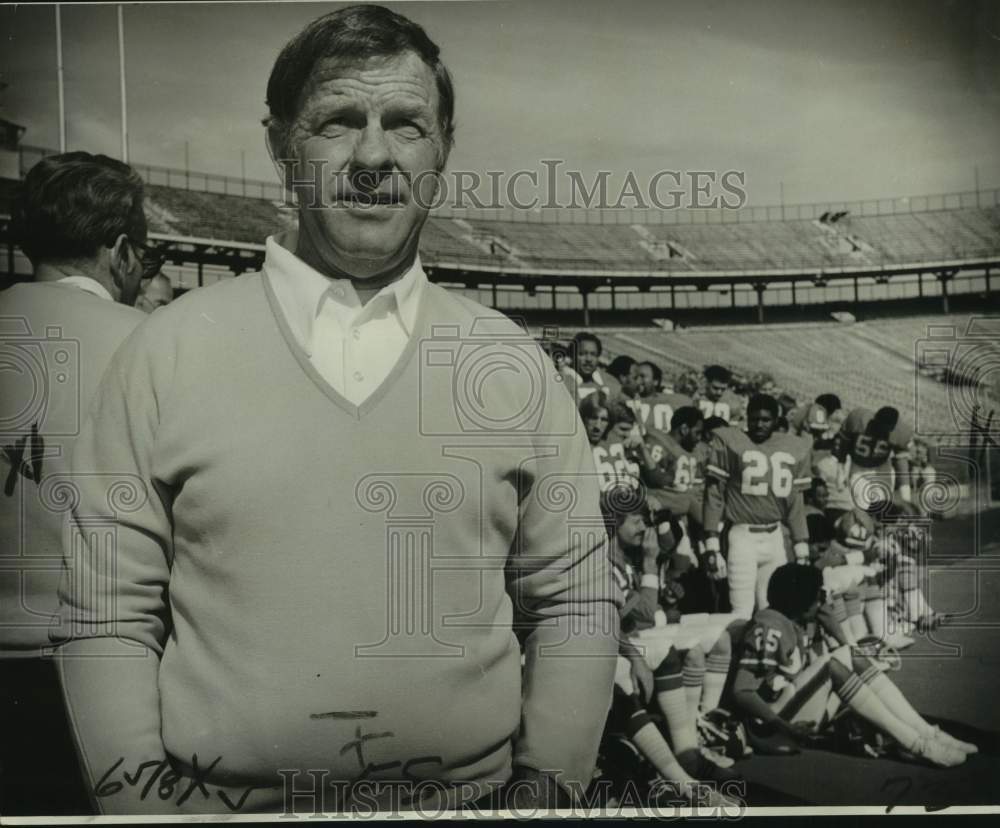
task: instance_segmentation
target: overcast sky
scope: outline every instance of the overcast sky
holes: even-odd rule
[[[812,2],[808,0],[615,0],[543,0],[539,2],[386,3],[421,23],[438,43],[456,80],[458,129],[452,169],[541,170],[540,160],[560,158],[589,177],[604,169],[646,180],[660,170],[744,170],[749,204],[776,204],[783,181],[786,203],[926,194],[972,189],[974,165],[982,186],[1000,186],[1000,4],[994,0]],[[192,169],[238,175],[243,147],[249,178],[273,178],[263,141],[264,90],[270,67],[281,46],[308,21],[341,3],[163,4],[125,6],[130,152],[133,161],[182,167],[188,140]],[[63,6],[63,29],[69,147],[118,154],[120,134],[115,6]],[[50,5],[0,7],[0,74],[9,87],[0,93],[0,116],[28,127],[25,143],[53,147],[58,145],[54,12]]]

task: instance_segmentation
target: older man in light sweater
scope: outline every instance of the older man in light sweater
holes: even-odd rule
[[[74,469],[95,473],[73,511],[76,532],[67,542],[65,599],[75,636],[62,647],[66,696],[99,808],[107,812],[342,811],[364,804],[422,810],[490,801],[514,779],[522,806],[565,803],[589,783],[610,698],[617,648],[617,614],[590,453],[573,406],[540,348],[508,319],[427,281],[417,252],[420,233],[452,140],[454,91],[436,46],[418,25],[379,6],[340,9],[310,24],[278,56],[268,86],[267,142],[299,204],[299,232],[268,239],[263,271],[194,292],[152,315],[113,360],[74,456]]]

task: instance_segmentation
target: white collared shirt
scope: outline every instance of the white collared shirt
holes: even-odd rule
[[[97,281],[89,277],[80,275],[73,275],[56,280],[58,283],[71,285],[106,300],[113,301],[113,298],[106,288]]]
[[[350,280],[327,277],[301,260],[292,252],[297,242],[297,234],[293,231],[280,236],[267,237],[264,266],[292,333],[321,377],[339,393],[355,405],[359,405],[379,387],[396,365],[413,334],[420,300],[427,280],[418,257],[403,276],[383,288],[363,306]]]

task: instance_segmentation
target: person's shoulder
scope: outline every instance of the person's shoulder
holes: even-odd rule
[[[715,429],[713,433],[713,442],[729,448],[738,449],[750,440],[744,431],[734,426],[722,426]]]
[[[211,285],[188,291],[170,303],[149,314],[148,322],[142,326],[149,329],[150,336],[174,334],[179,337],[189,336],[196,328],[211,329],[221,323],[237,320],[242,326],[247,320],[246,313],[252,303],[265,303],[261,273],[250,273],[231,278],[223,279]]]
[[[775,432],[768,441],[773,450],[782,450],[790,453],[797,458],[801,459],[810,453],[812,448],[812,441],[806,437],[789,433]]]
[[[907,448],[912,440],[914,439],[915,433],[913,426],[908,422],[901,419],[893,431],[890,437],[890,442],[898,449]]]
[[[851,410],[848,414],[844,422],[844,428],[851,430],[858,430],[863,429],[874,416],[874,412],[867,408],[862,407],[858,407]]]
[[[54,329],[58,329],[58,336],[71,337],[90,341],[123,339],[147,317],[137,309],[85,291],[53,283],[19,283],[0,293],[0,314],[22,317],[25,325],[39,327],[26,333],[47,338]]]
[[[532,339],[526,328],[500,311],[481,304],[455,291],[451,291],[433,283],[427,283],[424,299],[429,305],[429,317],[432,327],[451,325],[459,325],[462,336],[499,336]]]

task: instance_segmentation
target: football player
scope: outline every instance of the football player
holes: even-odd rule
[[[620,387],[620,397],[635,410],[635,401],[639,393],[640,374],[639,365],[632,357],[625,355],[619,355],[609,365],[607,371],[618,383]]]
[[[855,505],[863,509],[878,501],[889,500],[895,490],[901,500],[909,503],[912,499],[909,471],[909,447],[913,437],[913,429],[901,419],[899,411],[887,405],[873,413],[869,409],[859,408],[852,410],[845,420],[837,437],[833,453],[840,464],[839,479],[846,482]]]
[[[683,407],[694,405],[692,398],[686,395],[661,390],[662,372],[658,365],[647,361],[639,364],[639,395],[634,407],[643,433],[653,430],[665,434],[671,430],[671,422],[674,412]]]
[[[812,647],[808,628],[818,617],[824,577],[817,568],[785,563],[774,572],[768,585],[768,607],[757,611],[743,636],[732,698],[748,718],[748,733],[757,752],[797,753],[797,745],[814,737],[842,703],[896,741],[904,755],[945,767],[960,765],[977,746],[958,740],[924,720],[876,663],[864,655],[853,655],[849,646],[840,646],[829,652],[821,643]]]
[[[823,573],[825,587],[832,596],[836,615],[848,644],[856,645],[870,634],[882,639],[885,627],[884,618],[886,610],[883,590],[876,576],[882,571],[881,557],[875,541],[876,522],[868,512],[855,508],[837,520],[833,528],[833,538],[826,548],[812,560]],[[913,640],[896,637],[887,642],[897,650],[913,644]]]
[[[723,781],[740,777],[713,761],[713,754],[699,748],[696,723],[689,704],[689,674],[705,673],[706,653],[698,646],[691,647],[684,656],[673,646],[662,657],[653,655],[634,638],[637,631],[656,626],[664,592],[673,589],[662,565],[662,549],[645,504],[639,492],[618,487],[602,493],[601,507],[609,537],[609,550],[615,579],[624,596],[621,618],[622,636],[612,713],[632,742],[665,780],[675,784],[685,796],[693,797],[698,779]],[[649,708],[653,706],[666,720],[671,745],[649,716]],[[731,804],[724,796],[713,791],[715,804]]]
[[[705,388],[703,393],[699,396],[697,403],[706,419],[716,416],[724,420],[730,425],[738,425],[744,422],[745,399],[734,393],[731,388],[732,380],[732,372],[720,365],[709,365],[704,369]]]
[[[602,391],[609,400],[620,393],[619,383],[609,374],[600,370],[599,361],[603,351],[601,340],[594,334],[585,331],[577,333],[572,342],[572,348],[575,359],[575,373],[571,382],[580,401],[596,391]]]
[[[593,443],[601,423],[599,404],[601,397],[592,394],[581,403],[581,414],[586,425],[588,419],[584,414],[585,410],[590,416],[590,426],[586,426],[594,455],[595,464],[601,483],[602,490],[606,490],[617,484],[638,488],[642,481],[643,476],[654,473],[656,465],[637,430],[635,414],[623,401],[607,403],[603,409],[606,414],[608,425],[603,436]],[[596,397],[599,401],[593,405],[585,405]],[[597,416],[590,413],[595,407]]]
[[[788,419],[791,432],[800,436],[806,436],[815,437],[823,434],[829,429],[831,417],[841,409],[841,402],[838,396],[831,393],[818,395],[814,402],[797,407],[789,412]]]
[[[808,533],[802,492],[811,482],[808,458],[800,439],[774,432],[778,416],[778,402],[769,395],[754,395],[748,405],[748,433],[731,426],[718,428],[714,435],[707,464],[704,515],[706,553],[713,557],[720,555],[719,525],[724,521],[728,528],[728,555],[727,562],[730,602],[734,613],[747,620],[752,617],[755,599],[760,607],[766,606],[767,584],[772,572],[787,560],[781,524],[789,529],[796,559],[805,564],[809,559]]]

